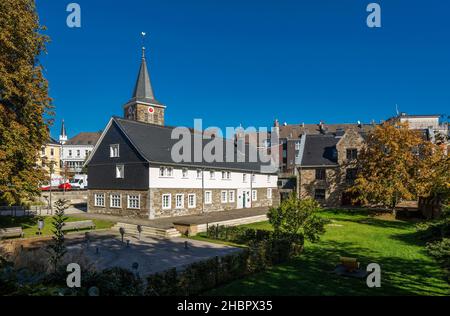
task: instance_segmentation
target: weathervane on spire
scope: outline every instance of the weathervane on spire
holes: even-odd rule
[[[145,58],[145,40],[146,32],[141,32],[142,44],[142,58]]]

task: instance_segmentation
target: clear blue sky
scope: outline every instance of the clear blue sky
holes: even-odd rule
[[[366,7],[372,0],[126,0],[37,0],[41,23],[47,26],[52,41],[48,46],[48,54],[42,58],[50,85],[50,93],[56,107],[56,122],[51,135],[58,137],[61,118],[65,118],[69,137],[81,131],[102,130],[112,115],[122,115],[122,105],[130,98],[140,62],[140,31],[147,31],[147,55],[156,98],[167,105],[166,120],[168,125],[193,126],[193,118],[202,118],[207,126],[270,126],[275,118],[289,123],[346,122],[380,120],[394,115],[396,102],[400,110],[412,114],[449,114],[450,96],[450,2],[441,0],[413,1],[396,0],[378,1],[382,8],[382,29],[369,29],[366,25]],[[66,5],[71,2],[80,3],[82,10],[82,28],[72,30],[66,26]]]

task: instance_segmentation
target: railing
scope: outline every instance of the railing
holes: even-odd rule
[[[40,206],[32,206],[28,208],[27,208],[23,206],[0,206],[0,216],[11,216],[15,217],[28,216],[42,215],[43,211],[48,213],[50,211],[45,208],[46,207]]]

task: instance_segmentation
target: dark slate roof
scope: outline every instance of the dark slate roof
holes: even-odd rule
[[[53,145],[60,145],[60,143],[53,138],[51,136],[48,142],[48,144]]]
[[[138,75],[132,97],[127,103],[134,102],[142,102],[154,104],[159,105],[163,105],[158,101],[156,100],[153,91],[150,78],[149,72],[147,66],[145,57],[143,55]]]
[[[359,131],[362,133],[366,133],[374,129],[375,124],[355,124],[357,123],[328,124],[324,123],[321,130],[320,124],[304,124],[282,125],[279,128],[279,137],[289,139],[298,139],[303,134],[311,135],[330,134],[337,135],[342,134],[349,129],[354,129]]]
[[[81,132],[66,142],[65,145],[90,145],[95,146],[97,142],[101,135],[101,132]]]
[[[224,139],[223,162],[205,162],[207,161],[197,162],[193,161],[194,149],[193,133],[190,133],[191,137],[191,162],[176,162],[172,160],[171,153],[172,146],[180,140],[176,139],[172,139],[171,135],[174,127],[162,126],[114,117],[112,122],[115,122],[145,159],[151,163],[160,164],[176,164],[182,166],[214,168],[248,171],[261,171],[261,163],[255,162],[248,162],[248,145],[246,150],[247,154],[246,162],[237,162],[237,158],[238,152],[233,141]],[[226,152],[226,143],[231,144],[234,149],[234,162],[225,162]],[[206,144],[212,140],[202,140],[202,151]]]
[[[305,139],[305,146],[301,166],[324,166],[337,165],[337,158],[336,145],[340,139],[335,137],[332,135],[307,135]]]

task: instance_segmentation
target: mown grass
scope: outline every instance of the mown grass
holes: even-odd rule
[[[24,238],[34,237],[38,237],[38,228],[37,224],[38,220],[38,217],[20,217],[4,216],[0,216],[0,228],[13,227],[22,227],[24,234]],[[53,217],[47,216],[49,217],[43,217],[44,221],[44,227],[42,231],[42,236],[52,235],[53,226],[52,225],[52,221]],[[112,222],[103,220],[93,219],[94,224],[96,225],[96,229],[109,229],[116,223]],[[68,216],[67,222],[81,221],[86,219]],[[82,230],[83,231],[87,231],[90,229]]]
[[[208,293],[208,295],[450,295],[450,287],[445,278],[445,273],[437,263],[425,253],[423,243],[417,236],[414,223],[403,221],[383,219],[370,216],[369,213],[358,211],[331,210],[322,212],[322,216],[332,220],[332,224],[326,226],[327,231],[317,244],[306,243],[304,253],[285,264],[274,267],[269,270],[229,284]],[[366,280],[339,276],[332,273],[341,256],[356,257],[361,263],[361,267],[365,268],[369,263],[378,263],[381,267],[381,288],[369,288],[366,284]],[[261,229],[272,229],[267,222],[246,225],[246,226]]]

